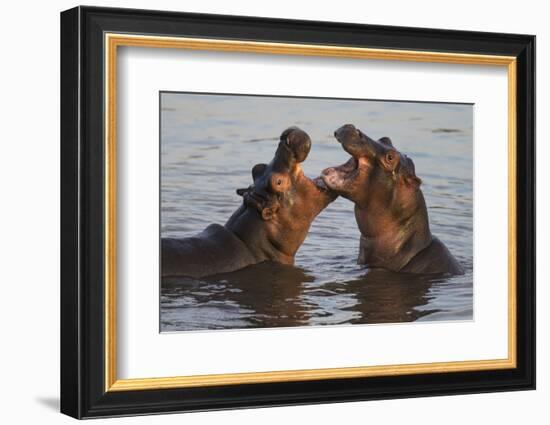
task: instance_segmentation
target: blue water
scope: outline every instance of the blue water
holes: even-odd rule
[[[299,126],[311,136],[314,145],[303,167],[307,176],[316,177],[326,167],[341,164],[349,158],[332,136],[335,129],[346,123],[352,123],[373,138],[390,137],[395,147],[413,159],[427,203],[432,233],[440,238],[466,270],[466,275],[447,278],[422,278],[366,269],[356,265],[359,237],[351,202],[340,197],[318,216],[296,257],[296,268],[262,264],[231,274],[198,280],[185,278],[163,280],[161,286],[161,331],[172,331],[265,327],[349,324],[444,320],[471,320],[473,315],[473,185],[473,113],[471,105],[370,101],[163,93],[161,97],[161,237],[184,237],[198,233],[211,223],[224,224],[242,201],[234,189],[251,185],[251,168],[255,163],[271,161],[281,132],[291,125]]]

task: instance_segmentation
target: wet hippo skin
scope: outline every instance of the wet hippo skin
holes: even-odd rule
[[[325,184],[332,190],[355,203],[355,217],[361,234],[358,263],[367,265],[372,268],[383,268],[397,272],[433,274],[445,273],[450,274],[464,274],[463,269],[442,242],[430,233],[427,208],[420,186],[422,181],[416,176],[413,161],[395,149],[390,139],[385,137],[377,141],[370,138],[351,124],[347,124],[335,131],[335,136],[345,151],[351,155],[349,161],[338,167],[332,167],[323,171],[322,178]]]
[[[305,176],[300,164],[306,159],[311,147],[311,141],[307,133],[294,126],[282,132],[273,160],[268,164],[256,164],[252,170],[253,184],[247,188],[237,190],[237,194],[243,197],[243,203],[229,219],[225,225],[213,224],[197,235],[189,238],[162,238],[161,243],[161,276],[187,276],[195,278],[238,270],[250,265],[266,261],[292,265],[297,251],[303,242],[313,220],[338,195],[327,189],[320,178],[313,180]]]

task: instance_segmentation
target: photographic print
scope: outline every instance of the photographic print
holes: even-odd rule
[[[161,263],[160,332],[332,325],[347,325],[428,321],[473,320],[473,104],[293,97],[256,95],[160,92],[160,171]]]
[[[86,418],[476,393],[535,389],[535,36],[529,35],[307,21],[79,6],[61,13],[61,340],[60,411],[74,418]]]

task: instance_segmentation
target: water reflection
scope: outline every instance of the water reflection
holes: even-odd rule
[[[371,323],[388,323],[411,322],[440,310],[432,308],[424,308],[434,296],[429,294],[432,287],[445,281],[446,277],[399,274],[383,270],[366,270],[364,274],[356,278],[339,282],[331,282],[321,285],[312,285],[316,280],[315,276],[300,268],[265,262],[239,271],[197,280],[186,278],[164,278],[162,283],[163,331],[203,329],[286,327],[310,325],[325,325]]]
[[[429,289],[435,284],[442,281],[445,277],[400,274],[380,269],[368,271],[363,277],[347,282],[345,286],[347,291],[354,294],[358,303],[351,308],[360,314],[349,323],[393,323],[414,321],[422,317],[438,311],[437,309],[420,309],[420,307],[427,305],[430,300]]]
[[[269,262],[264,262],[235,272],[204,278],[198,281],[186,278],[164,278],[162,284],[162,304],[167,306],[169,311],[161,317],[168,322],[164,330],[178,330],[182,325],[188,328],[195,328],[190,323],[196,320],[195,312],[200,317],[202,311],[207,310],[213,320],[209,323],[199,320],[196,328],[226,328],[231,323],[242,328],[259,327],[296,326],[306,324],[310,314],[301,301],[305,282],[314,282],[314,278],[301,269]],[[219,310],[219,314],[212,314],[214,310]],[[181,325],[173,322],[182,320]]]

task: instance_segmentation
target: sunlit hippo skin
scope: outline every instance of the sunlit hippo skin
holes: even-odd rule
[[[361,235],[358,263],[367,265],[371,268],[382,268],[397,272],[432,274],[464,274],[462,267],[439,239],[431,234],[425,200],[420,187],[421,181],[416,175],[413,161],[395,149],[390,139],[385,137],[377,141],[370,138],[351,124],[347,124],[335,131],[334,136],[351,157],[344,165],[325,169],[322,174],[323,181],[332,190],[355,203],[355,216]]]
[[[229,219],[225,225],[213,224],[196,236],[181,239],[163,238],[161,242],[161,252],[162,276],[186,276],[198,278],[210,275],[235,271],[253,264],[269,261],[290,265],[294,264],[295,254],[303,242],[314,219],[337,195],[327,189],[320,178],[312,180],[305,176],[300,164],[307,158],[311,147],[311,140],[307,133],[296,127],[291,127],[283,132],[273,159],[269,164],[257,164],[252,169],[253,184],[247,188],[237,190],[237,194],[243,197],[243,203]]]

